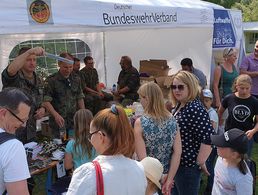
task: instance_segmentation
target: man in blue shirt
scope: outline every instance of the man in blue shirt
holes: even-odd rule
[[[192,59],[188,58],[185,58],[181,60],[181,64],[182,70],[190,72],[196,76],[199,81],[199,83],[203,90],[205,88],[207,84],[207,81],[206,77],[202,71],[198,69],[193,67],[193,64]]]

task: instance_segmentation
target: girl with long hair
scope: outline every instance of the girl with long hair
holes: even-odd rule
[[[223,122],[222,116],[225,109],[228,109],[228,116],[225,123],[225,131],[234,128],[238,128],[246,133],[249,140],[248,145],[248,151],[247,153],[250,158],[253,142],[253,136],[258,130],[258,100],[251,95],[252,80],[250,76],[246,74],[240,74],[236,79],[232,88],[233,93],[228,95],[224,98],[218,111],[219,121],[220,126]]]
[[[90,123],[92,120],[93,116],[90,110],[86,109],[80,109],[75,113],[74,118],[74,130],[75,134],[74,139],[72,139],[67,143],[66,148],[64,164],[66,169],[75,169],[82,165],[83,164],[91,161],[96,157],[96,153],[92,145],[87,138],[90,130]]]
[[[135,150],[135,142],[133,130],[131,126],[124,110],[121,106],[113,105],[109,108],[102,110],[95,115],[90,126],[90,130],[88,138],[99,155],[93,160],[98,162],[102,171],[104,191],[104,195],[123,195],[127,194],[137,195],[141,195],[145,194],[147,183],[141,163],[131,159],[132,156]],[[96,177],[96,170],[94,167],[93,163],[86,163],[74,171],[72,179],[68,190],[67,195],[82,195],[80,194],[89,195],[96,194],[97,190]]]
[[[249,195],[253,195],[253,179],[250,171],[245,160],[246,158],[246,153],[248,149],[248,139],[244,131],[234,128],[229,130],[223,134],[219,135],[212,135],[211,138],[212,142],[217,148],[217,152],[219,156],[217,159],[215,167],[215,174],[213,187],[212,194],[221,195],[227,194],[236,195],[242,194]]]
[[[134,130],[135,130],[136,148],[136,153],[140,161],[141,160],[148,156],[157,158],[161,163],[164,167],[164,174],[167,174],[167,177],[163,185],[162,190],[163,194],[170,194],[172,185],[179,165],[182,148],[181,143],[180,133],[175,119],[170,112],[166,109],[162,92],[159,86],[155,83],[148,83],[144,84],[139,88],[138,93],[140,97],[140,101],[144,109],[144,115],[136,120]]]

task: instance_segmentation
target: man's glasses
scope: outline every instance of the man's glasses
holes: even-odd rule
[[[7,110],[18,120],[23,124],[27,123],[25,122],[27,121],[24,121],[15,114],[14,112],[7,108],[4,108]]]
[[[91,133],[89,133],[87,137],[88,137],[88,141],[91,142],[92,135],[93,135],[99,132],[99,130],[97,130]]]
[[[179,89],[177,90],[181,91],[185,89],[183,88],[186,86],[182,85],[172,85],[169,87],[173,90]]]

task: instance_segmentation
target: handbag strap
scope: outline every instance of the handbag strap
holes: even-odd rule
[[[94,161],[92,162],[95,168],[96,176],[96,181],[97,195],[104,195],[104,184],[102,171],[100,165],[98,161]]]

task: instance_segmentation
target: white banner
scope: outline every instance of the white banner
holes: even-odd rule
[[[73,30],[76,28],[88,27],[92,27],[100,29],[104,31],[114,26],[117,27],[153,27],[157,28],[162,27],[193,26],[213,25],[213,8],[203,6],[193,7],[180,7],[173,5],[172,1],[163,2],[155,5],[144,2],[141,4],[131,1],[119,1],[122,3],[102,2],[98,1],[82,0],[29,0],[25,1],[15,0],[11,3],[7,0],[0,0],[0,34],[19,33],[26,33],[36,32],[40,33],[45,32],[57,32],[57,28],[67,27]],[[20,30],[16,30],[18,26]]]

